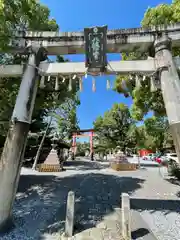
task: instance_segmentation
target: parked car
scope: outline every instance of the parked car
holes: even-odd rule
[[[151,153],[147,155],[142,158],[144,160],[155,161],[157,157],[159,157],[163,154],[161,153]]]
[[[179,163],[178,158],[176,153],[167,153],[165,156],[165,157],[168,161],[169,165],[177,167],[179,166]]]
[[[158,163],[161,164],[162,163],[162,159],[159,157],[158,157],[154,160]]]
[[[167,165],[167,158],[165,156],[161,155],[156,157],[155,156],[155,161],[160,164]]]
[[[167,160],[173,161],[179,164],[178,158],[176,153],[167,153],[165,156],[169,159]]]
[[[151,161],[154,156],[154,153],[150,153],[147,155],[142,157],[142,160],[147,160]]]
[[[176,153],[166,153],[164,157],[166,160],[167,164],[168,174],[171,175],[173,170],[174,169],[179,168],[179,163],[178,158]]]
[[[160,164],[166,161],[165,160],[165,159],[162,153],[160,152],[158,153],[156,153],[153,160]]]
[[[169,174],[171,173],[173,168],[177,168],[177,167],[179,168],[180,167],[177,155],[176,153],[168,153],[166,154],[156,158],[156,162],[158,162],[158,163],[167,167]]]

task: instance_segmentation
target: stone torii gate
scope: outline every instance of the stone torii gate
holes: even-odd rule
[[[48,63],[44,62],[47,55],[79,54],[85,52],[85,36],[84,32],[61,33],[55,32],[15,32],[9,44],[10,53],[25,53],[29,55],[28,61],[25,65],[12,65],[0,66],[0,77],[10,77],[22,76],[22,80],[11,120],[11,127],[7,136],[0,163],[0,228],[6,224],[11,216],[12,206],[17,188],[20,174],[21,162],[25,151],[26,141],[37,91],[39,75],[69,75],[75,73],[84,76],[87,70],[84,63]],[[180,47],[180,23],[171,25],[148,28],[122,29],[107,31],[106,44],[106,53],[137,52],[148,52],[152,59],[136,61],[112,62],[108,63],[103,74],[121,74],[140,73],[148,76],[155,73],[159,77],[166,110],[176,149],[179,159],[180,157],[180,82],[177,70],[180,70],[180,58],[172,58],[171,47]],[[93,68],[88,73],[93,74]],[[7,190],[2,192],[3,188]]]

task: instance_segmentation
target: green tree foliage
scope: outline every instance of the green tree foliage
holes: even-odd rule
[[[125,95],[127,97],[132,97],[133,103],[131,110],[132,117],[138,121],[143,119],[144,115],[146,115],[149,111],[153,111],[156,116],[166,116],[166,113],[163,100],[162,94],[160,90],[154,91],[156,92],[151,91],[150,77],[147,77],[145,81],[141,82],[141,86],[137,86],[135,83],[135,75],[130,80],[129,76],[124,76],[120,75],[122,76],[117,76],[115,84],[115,90],[120,93]],[[148,8],[144,15],[141,25],[146,28],[146,27],[155,26],[162,24],[170,24],[180,22],[180,0],[175,0],[170,4],[161,4],[153,8]],[[122,53],[122,60],[126,60],[147,59],[148,54],[147,52],[143,53],[139,53],[135,52],[136,53]],[[180,49],[174,48],[173,53],[174,56],[178,56],[180,53]]]
[[[14,37],[12,37],[17,30],[21,31],[26,30],[46,30],[53,31],[58,30],[58,26],[54,19],[49,18],[50,13],[49,9],[41,4],[34,0],[30,1],[22,0],[13,0],[8,1],[2,0],[0,3],[0,18],[1,22],[0,31],[0,38],[1,36],[0,47],[1,51],[6,50],[9,42]],[[21,78],[2,78],[0,81],[0,118],[1,122],[0,127],[0,135],[6,136],[7,131],[9,124],[8,122],[11,116],[13,108],[20,84]],[[47,97],[48,93],[44,91],[39,90],[37,96],[36,104],[34,113],[33,117],[36,121],[38,119],[42,124],[43,117],[47,111],[47,103],[49,105]],[[20,64],[22,60],[27,59],[27,57],[25,56],[5,54],[0,54],[0,64]],[[35,120],[31,127],[33,130],[33,124],[36,130],[38,124]],[[44,101],[45,98],[47,101]]]
[[[144,127],[143,125],[138,127],[134,124],[132,124],[128,132],[128,137],[130,140],[128,146],[129,149],[137,149],[135,150],[139,149],[144,148],[145,143],[146,139],[146,137]]]
[[[0,30],[1,41],[0,46],[1,49],[7,48],[10,38],[12,39],[13,31],[18,31],[31,30],[44,31],[42,30],[50,31],[54,31],[58,30],[58,26],[55,20],[56,19],[51,19],[49,18],[50,12],[50,10],[45,6],[40,3],[36,0],[26,1],[28,0],[1,0],[0,5],[0,19],[1,23]]]
[[[134,152],[134,150],[143,149],[150,149],[154,151],[158,150],[162,151],[167,148],[174,148],[172,138],[170,133],[169,128],[167,117],[158,117],[154,116],[145,120],[141,126],[137,126],[133,119],[131,117],[129,109],[123,104],[115,104],[109,111],[105,112],[104,116],[98,117],[94,123],[94,128],[97,134],[96,141],[95,152],[102,153],[105,155],[110,151],[117,148],[118,146],[124,151]]]
[[[168,121],[166,117],[158,117],[154,116],[150,118],[147,118],[141,126],[138,126],[134,125],[131,127],[131,131],[129,131],[129,135],[135,144],[136,146],[136,150],[141,149],[150,149],[154,151],[158,150],[161,151],[165,150],[165,149],[169,148],[173,149],[174,147],[172,137],[169,130],[169,126]]]
[[[127,106],[123,104],[114,104],[112,108],[108,111],[104,113],[104,116],[101,116],[96,119],[94,123],[94,128],[97,134],[97,140],[99,141],[99,145],[100,145],[102,149],[104,145],[110,149],[115,148],[119,145],[123,151],[124,151],[126,147],[132,143],[132,140],[129,133],[134,122],[131,117],[130,114],[129,110]]]
[[[146,135],[147,138],[151,139],[150,148],[155,149],[161,150],[167,147],[172,147],[173,145],[171,134],[169,132],[169,128],[168,121],[166,117],[158,117],[152,116],[154,117],[149,118],[144,121],[144,127]]]
[[[66,98],[66,99],[59,107],[55,112],[53,115],[53,116],[55,119],[57,126],[57,132],[60,139],[64,140],[68,140],[72,139],[72,133],[80,129],[79,128],[78,121],[76,111],[77,107],[80,103],[80,102],[77,96],[74,96],[74,98]]]
[[[50,10],[45,6],[35,0],[28,1],[26,0],[8,0],[10,1],[0,0],[0,18],[1,22],[0,31],[0,35],[1,39],[0,44],[0,51],[3,52],[8,50],[8,45],[13,38],[15,31],[23,31],[27,30],[38,31],[58,31],[59,27],[54,19],[50,19]],[[47,124],[45,120],[49,113],[56,110],[62,105],[65,100],[73,98],[76,96],[77,88],[73,82],[73,87],[72,91],[68,91],[68,78],[64,83],[63,78],[59,77],[60,87],[57,93],[54,90],[55,82],[55,78],[51,76],[50,82],[47,82],[47,76],[45,80],[46,84],[45,89],[38,89],[34,112],[33,113],[33,120],[29,130],[35,134],[44,130]],[[0,134],[1,138],[0,141],[0,145],[2,148],[9,126],[9,122],[15,102],[19,87],[20,86],[21,78],[0,78]],[[0,64],[20,64],[27,61],[27,56],[17,54],[13,55],[9,54],[0,54]],[[56,62],[62,62],[67,61],[61,56],[57,56]]]
[[[179,0],[173,0],[172,3],[173,4],[160,4],[157,6],[153,8],[148,8],[146,12],[145,13],[144,18],[141,23],[144,27],[160,25],[166,25],[176,23],[180,20],[180,4]]]
[[[85,156],[86,152],[86,151],[90,151],[90,146],[89,142],[83,142],[85,143],[77,142],[77,147],[76,156]]]

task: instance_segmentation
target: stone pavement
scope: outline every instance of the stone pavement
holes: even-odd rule
[[[95,227],[91,228],[85,230],[75,234],[73,237],[69,238],[63,236],[59,239],[62,240],[124,240],[124,239],[121,234],[121,209],[119,208],[115,208],[113,213],[107,215],[103,217],[102,221],[99,222]],[[154,234],[151,230],[148,225],[143,219],[138,211],[132,209],[131,212],[131,227],[132,239],[145,240],[157,240],[156,236]]]
[[[16,227],[9,233],[7,233],[1,240],[33,240],[59,240],[64,231],[64,227],[66,211],[66,204],[67,196],[69,191],[74,191],[76,196],[75,213],[75,235],[74,239],[80,238],[80,235],[87,233],[89,239],[93,239],[94,230],[100,232],[108,239],[106,233],[112,236],[113,229],[109,229],[101,226],[100,222],[106,222],[113,219],[107,214],[114,213],[114,207],[119,208],[121,202],[120,197],[122,193],[129,193],[131,197],[131,207],[138,212],[147,223],[159,240],[180,240],[180,199],[180,186],[176,185],[164,180],[161,176],[158,168],[146,168],[131,172],[117,172],[107,168],[103,163],[82,161],[78,163],[70,164],[70,170],[58,173],[41,173],[23,168],[14,206],[14,216],[16,220]],[[149,234],[146,226],[142,224],[137,225],[132,229],[133,239],[144,240],[148,240]]]
[[[120,211],[122,211],[118,208],[115,208],[113,213],[107,215],[103,217],[102,221],[99,222],[95,227],[87,229],[79,233],[77,233],[71,238],[66,238],[62,237],[61,239],[71,240],[112,240],[110,239],[117,240],[123,240],[122,236],[121,235],[121,229],[120,218],[121,220]]]

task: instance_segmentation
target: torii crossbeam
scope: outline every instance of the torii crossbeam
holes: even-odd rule
[[[110,61],[107,67],[107,71],[104,73],[107,75],[112,74],[127,74],[134,73],[151,74],[157,70],[159,66],[159,63],[157,63],[156,59],[150,59],[146,60],[126,61]],[[39,69],[39,73],[40,75],[49,76],[68,75],[75,74],[84,75],[86,71],[85,65],[84,62],[76,62],[54,63],[50,63],[44,62],[40,64]],[[0,65],[0,76],[3,77],[17,77],[22,76],[23,72],[23,69],[24,65]],[[175,57],[174,60],[176,66],[180,71],[180,57]],[[164,62],[162,58],[162,66]]]
[[[156,38],[157,32],[159,35],[163,34],[167,34],[172,41],[173,47],[180,47],[180,23],[177,23],[166,26],[162,25],[153,27],[145,28],[133,28],[127,29],[107,30],[107,52],[109,53],[132,52],[136,51],[143,52],[147,52],[153,45]],[[19,32],[14,32],[14,37],[10,43],[11,52],[23,52],[26,45],[31,45],[42,46],[46,48],[48,52],[48,55],[54,55],[81,54],[85,52],[85,45],[84,32],[53,32],[41,31],[35,32],[29,31],[25,32],[21,32],[17,31]]]

